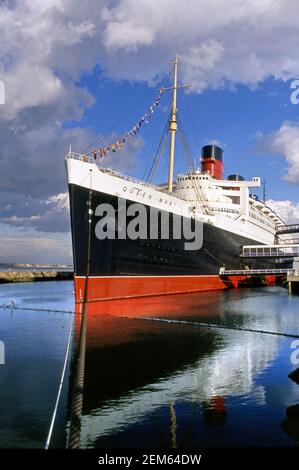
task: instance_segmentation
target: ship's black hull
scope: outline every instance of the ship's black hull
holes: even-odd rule
[[[91,203],[93,213],[91,227],[90,276],[163,276],[218,275],[221,267],[229,269],[241,269],[247,266],[254,268],[284,267],[287,263],[283,263],[278,266],[273,259],[264,259],[242,260],[240,256],[242,246],[257,244],[256,241],[224,230],[206,223],[203,226],[203,244],[200,250],[184,250],[185,239],[176,240],[171,238],[166,240],[160,238],[156,240],[146,239],[110,239],[100,240],[96,237],[95,230],[97,219],[95,215],[95,210],[98,205],[104,203],[111,204],[116,210],[119,198],[98,192],[92,192]],[[76,276],[85,276],[87,263],[88,219],[88,210],[89,190],[75,185],[69,185],[74,263],[74,268]],[[132,202],[127,200],[125,205],[129,206]]]

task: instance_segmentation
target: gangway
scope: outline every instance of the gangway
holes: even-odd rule
[[[267,258],[290,258],[299,257],[299,244],[281,244],[277,245],[244,245],[242,248],[242,252],[240,256],[244,258],[258,258],[262,257]]]
[[[292,275],[295,273],[295,269],[289,269],[285,268],[279,269],[247,269],[233,270],[229,270],[224,267],[221,267],[219,273],[220,276],[235,276],[246,275],[250,276],[257,275],[280,274],[283,274]]]
[[[276,235],[288,234],[293,233],[299,233],[299,224],[292,224],[290,225],[282,225],[277,227],[276,231]]]

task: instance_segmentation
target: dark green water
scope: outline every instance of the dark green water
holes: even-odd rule
[[[166,324],[124,318],[112,319],[93,316],[89,319],[86,364],[86,388],[82,426],[82,447],[221,446],[294,446],[296,437],[288,422],[282,426],[288,406],[299,403],[299,387],[286,376],[299,365],[291,364],[291,338],[240,331],[199,328],[186,325]],[[14,301],[20,310],[0,309],[0,340],[4,342],[6,355],[5,365],[0,365],[0,408],[1,412],[0,447],[44,447],[55,401],[63,363],[70,321],[69,314],[25,310],[29,307],[69,310],[73,308],[72,282],[44,282],[44,283],[0,285],[0,305]],[[146,306],[158,309],[161,317],[215,323],[230,326],[299,334],[299,296],[289,296],[286,290],[278,287],[269,287],[205,293],[199,295],[167,297],[167,307],[157,304],[157,299],[146,299]],[[52,443],[54,447],[64,447],[69,371],[63,392]]]

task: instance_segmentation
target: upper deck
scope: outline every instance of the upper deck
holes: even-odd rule
[[[284,225],[277,214],[263,202],[253,197],[249,192],[249,188],[260,187],[260,178],[256,177],[249,181],[241,181],[219,180],[213,178],[197,169],[189,172],[188,174],[178,174],[173,185],[173,190],[170,192],[167,184],[153,184],[130,176],[124,175],[110,168],[98,166],[96,161],[93,157],[78,153],[68,152],[65,159],[72,159],[95,165],[101,172],[138,185],[148,189],[154,190],[190,204],[193,214],[207,214],[211,217],[216,216],[222,216],[243,222],[247,221],[269,230],[273,233],[277,231],[278,227]]]

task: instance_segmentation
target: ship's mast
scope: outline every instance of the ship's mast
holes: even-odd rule
[[[170,136],[170,144],[169,165],[168,188],[168,192],[172,192],[173,184],[174,157],[175,143],[175,136],[177,129],[177,122],[176,118],[177,110],[176,106],[177,100],[177,79],[178,59],[178,55],[176,55],[174,65],[174,70],[173,75],[174,79],[173,88],[173,93],[172,104],[171,117],[169,122]]]

